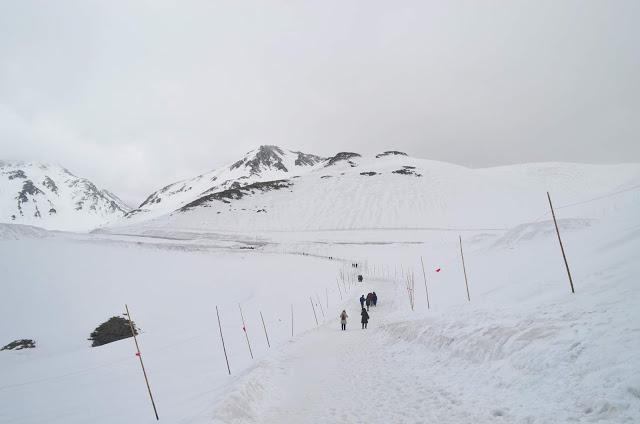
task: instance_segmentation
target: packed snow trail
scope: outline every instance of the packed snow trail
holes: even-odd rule
[[[345,306],[349,316],[347,331],[341,331],[338,316],[329,318],[326,323],[296,340],[294,345],[289,344],[277,362],[266,361],[259,364],[244,385],[216,407],[216,423],[245,423],[249,422],[270,423],[292,422],[299,423],[334,423],[338,422],[359,423],[483,422],[473,411],[465,408],[461,393],[449,393],[445,389],[436,387],[428,375],[428,364],[423,367],[417,366],[414,358],[408,361],[401,350],[394,352],[384,331],[385,317],[400,307],[400,302],[408,302],[402,287],[389,281],[375,281],[373,285],[365,284],[365,294],[370,290],[377,291],[379,299],[378,306],[370,308],[369,329],[361,330],[359,301],[360,292],[352,292],[352,298]]]
[[[638,299],[637,291],[629,291],[626,298],[604,296],[601,287],[583,288],[579,298],[569,293],[534,306],[465,304],[445,311],[410,312],[405,289],[401,283],[367,280],[361,291],[352,291],[345,304],[349,317],[347,332],[341,332],[338,313],[324,324],[297,337],[260,361],[231,387],[231,391],[213,407],[214,423],[430,423],[447,424],[476,423],[631,422],[640,414],[640,372],[632,365],[640,363],[636,329],[626,313]],[[358,297],[372,290],[378,293],[379,305],[370,309],[369,329],[361,330]],[[607,293],[616,293],[615,287],[609,287]]]

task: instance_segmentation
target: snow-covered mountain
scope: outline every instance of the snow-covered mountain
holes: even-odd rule
[[[216,170],[198,176],[194,178],[174,183],[164,187],[151,194],[140,206],[127,214],[128,222],[139,222],[172,212],[201,197],[231,189],[236,189],[259,182],[292,178],[306,173],[316,165],[322,163],[325,159],[315,155],[282,149],[276,146],[263,145],[257,149],[249,152],[240,160]]]
[[[50,229],[80,231],[92,229],[114,219],[122,217],[130,208],[116,196],[106,190],[99,189],[89,180],[75,176],[64,168],[57,165],[41,163],[7,162],[0,161],[0,222],[31,225]]]
[[[114,222],[113,226],[130,226],[134,232],[143,229],[250,231],[313,230],[395,228],[468,228],[505,229],[523,223],[549,218],[546,191],[550,191],[559,206],[583,201],[640,185],[640,165],[591,165],[567,163],[539,163],[476,169],[411,157],[402,152],[392,151],[366,156],[351,152],[342,152],[328,158],[287,151],[274,146],[262,146],[234,164],[190,180],[170,185],[151,195],[140,208],[121,220]]]

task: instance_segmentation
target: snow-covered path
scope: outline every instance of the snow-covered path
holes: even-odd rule
[[[367,286],[378,293],[380,301],[377,307],[371,307],[369,329],[361,330],[358,302],[359,291],[353,298],[348,312],[350,316],[347,332],[340,331],[338,318],[332,319],[286,346],[274,357],[258,364],[237,391],[228,396],[216,409],[216,422],[303,423],[419,423],[490,422],[495,416],[480,418],[463,403],[464,393],[452,393],[441,387],[437,387],[427,363],[419,367],[415,357],[407,357],[408,351],[389,348],[389,336],[385,328],[389,316],[400,307],[399,303],[408,301],[399,286],[387,281],[376,281]]]
[[[350,316],[348,331],[341,333],[337,317],[281,346],[247,372],[214,407],[214,423],[425,423],[454,424],[467,423],[632,422],[639,412],[637,374],[629,364],[639,363],[635,338],[624,338],[631,330],[626,313],[633,298],[593,302],[593,294],[587,292],[580,298],[567,297],[558,302],[531,309],[508,306],[488,309],[470,304],[442,313],[435,311],[426,314],[408,311],[407,297],[401,284],[384,281],[369,281],[363,291],[376,290],[381,303],[370,311],[371,319],[367,330],[360,329],[358,292],[353,291],[347,309]]]

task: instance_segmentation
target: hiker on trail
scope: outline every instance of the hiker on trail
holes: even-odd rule
[[[346,329],[347,320],[348,316],[345,310],[344,309],[340,315],[341,323],[341,327],[342,331],[345,331]]]
[[[363,277],[362,275],[358,275],[357,280],[358,278],[358,282],[362,282],[363,281]]]
[[[372,294],[372,303],[374,307],[377,305],[377,295],[374,290],[374,292]]]
[[[365,299],[364,294],[360,297],[359,301],[360,299],[361,308],[364,307]]]
[[[368,311],[372,301],[372,294],[370,293],[368,293],[365,300],[366,306],[367,311]]]
[[[362,329],[366,329],[367,327],[368,322],[369,318],[369,315],[366,309],[364,308],[362,308],[361,314],[362,318],[361,321],[362,325]]]

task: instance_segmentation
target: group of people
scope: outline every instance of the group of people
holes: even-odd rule
[[[372,292],[367,294],[366,299],[363,293],[362,297],[361,295],[360,300],[361,307],[363,310],[366,303],[366,310],[369,311],[370,306],[374,306],[375,307],[377,303],[377,294],[374,292]]]
[[[377,294],[374,292],[370,292],[365,298],[364,294],[360,297],[361,311],[361,319],[362,329],[366,329],[370,317],[368,313],[370,306],[377,306]],[[348,317],[349,316],[344,309],[340,315],[341,325],[342,331],[345,331]]]

